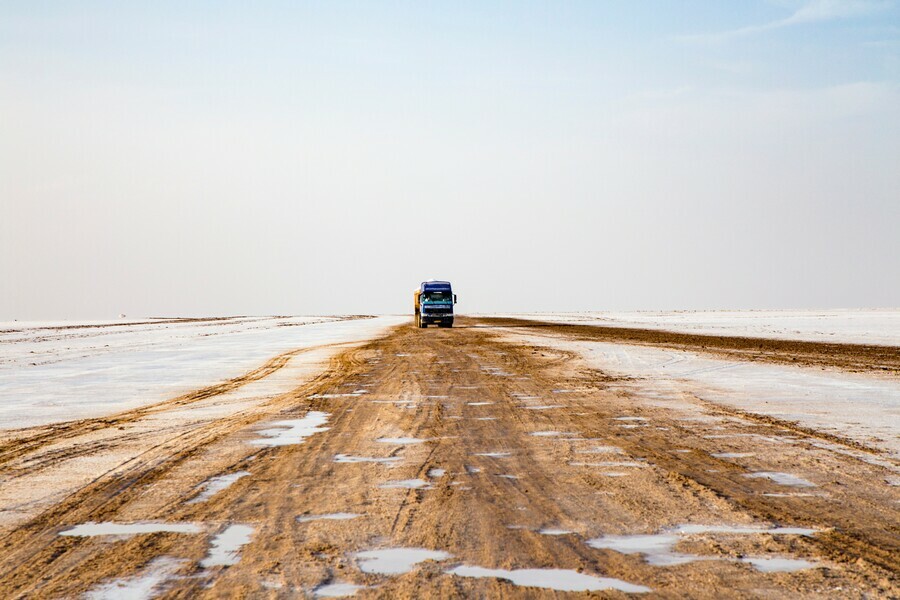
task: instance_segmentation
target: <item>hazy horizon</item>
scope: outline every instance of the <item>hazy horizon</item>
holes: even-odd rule
[[[254,314],[365,314],[410,312],[412,290],[424,279],[450,279],[464,313],[612,310],[900,307],[900,3],[895,0],[778,0],[735,3],[654,1],[639,3],[466,3],[415,5],[364,2],[223,4],[7,2],[0,11],[0,321]]]

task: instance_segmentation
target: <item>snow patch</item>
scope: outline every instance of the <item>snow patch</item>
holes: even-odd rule
[[[84,600],[148,600],[160,594],[166,581],[170,579],[187,561],[166,557],[160,557],[151,561],[141,574],[134,577],[119,579],[95,586],[84,595]]]
[[[313,515],[305,515],[299,516],[295,519],[298,523],[302,523],[320,520],[348,520],[357,518],[363,515],[357,513],[342,512]]]
[[[756,473],[745,474],[744,477],[749,478],[762,478],[770,480],[777,484],[792,487],[817,487],[814,483],[794,475],[788,473],[774,472],[754,472]]]
[[[334,463],[367,463],[386,464],[392,466],[403,460],[401,457],[368,457],[339,454],[334,457]]]
[[[313,596],[317,598],[332,598],[347,597],[355,595],[358,590],[365,589],[367,586],[358,585],[349,583],[334,583],[332,584],[327,584],[316,587],[313,591]]]
[[[271,424],[273,428],[257,431],[263,437],[251,440],[251,444],[255,445],[273,447],[300,444],[304,442],[306,438],[316,433],[327,431],[329,427],[321,427],[328,421],[329,413],[317,411],[309,411],[305,417],[298,419],[278,421]]]
[[[767,573],[782,572],[794,572],[813,568],[818,566],[818,564],[807,560],[772,557],[743,557],[739,561],[751,564],[758,571]]]
[[[156,522],[126,523],[104,522],[99,523],[88,522],[63,531],[59,535],[65,536],[87,537],[102,536],[119,536],[128,537],[141,534],[160,533],[159,532],[196,534],[202,532],[202,527],[194,523],[170,523]]]
[[[208,500],[216,494],[226,489],[243,477],[250,475],[249,471],[240,471],[233,473],[219,476],[211,478],[202,485],[202,491],[195,497],[186,503],[193,504],[204,502]]]
[[[557,536],[571,534],[573,531],[559,528],[543,528],[538,530],[538,533],[545,535]]]
[[[656,566],[673,566],[701,560],[713,560],[715,557],[706,557],[698,555],[674,552],[674,548],[683,536],[709,534],[746,535],[799,535],[810,536],[816,533],[815,529],[780,527],[764,528],[760,527],[706,525],[689,524],[676,527],[658,534],[618,535],[608,535],[586,541],[589,546],[599,549],[610,549],[623,554],[642,554],[647,563]]]
[[[629,583],[618,579],[588,575],[574,570],[554,569],[517,569],[513,570],[495,569],[462,565],[446,571],[459,577],[482,578],[494,578],[506,580],[517,586],[576,592],[584,591],[616,590],[628,593],[644,593],[652,591],[644,586]]]
[[[380,488],[387,489],[395,489],[399,488],[412,489],[418,489],[428,487],[429,483],[421,479],[408,479],[406,480],[397,480],[389,481],[379,485]]]
[[[230,526],[213,538],[208,556],[199,563],[205,568],[216,566],[229,566],[237,564],[240,559],[240,551],[243,546],[250,542],[254,527],[239,524]]]
[[[419,563],[431,560],[440,561],[449,559],[452,555],[446,552],[417,548],[389,548],[385,549],[367,551],[356,553],[355,557],[359,560],[359,567],[362,572],[386,575],[399,575],[410,571]]]

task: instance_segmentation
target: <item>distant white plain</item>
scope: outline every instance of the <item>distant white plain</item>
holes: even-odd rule
[[[731,311],[667,311],[528,313],[502,315],[507,316],[563,323],[645,328],[689,333],[864,344],[872,344],[900,346],[900,309],[837,309],[833,310],[753,310]]]

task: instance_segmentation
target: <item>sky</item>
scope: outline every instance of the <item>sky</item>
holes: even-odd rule
[[[0,11],[0,321],[197,315],[411,313],[413,288],[427,278],[452,280],[462,313],[605,310],[900,307],[900,0],[641,0],[546,2],[60,2],[6,0]]]

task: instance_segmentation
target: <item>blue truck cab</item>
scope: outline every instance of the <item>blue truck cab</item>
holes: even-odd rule
[[[456,297],[453,293],[450,282],[430,280],[421,283],[419,287],[414,293],[415,320],[418,327],[422,328],[436,322],[440,327],[452,327],[454,317],[453,306],[456,302]]]

